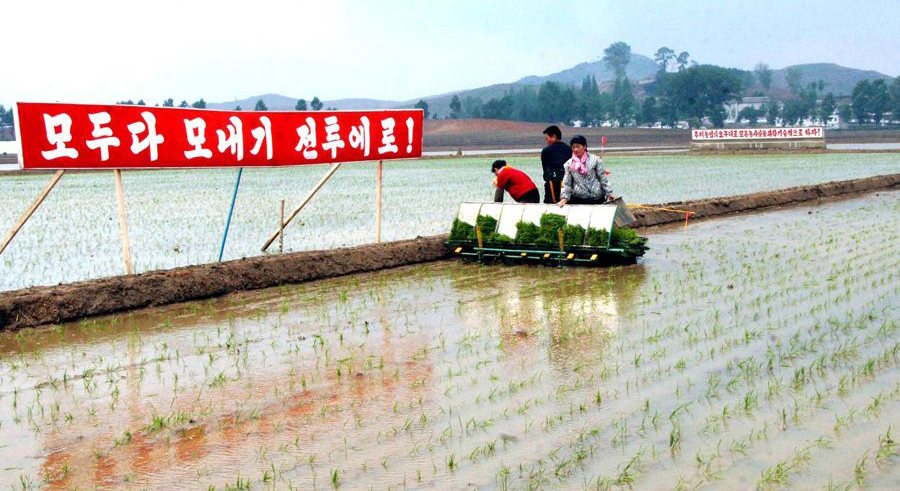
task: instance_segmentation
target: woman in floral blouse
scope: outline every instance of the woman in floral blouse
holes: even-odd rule
[[[573,154],[571,158],[565,165],[565,173],[562,184],[561,198],[557,205],[561,207],[567,204],[601,204],[616,199],[607,181],[601,158],[587,152],[587,142],[584,136],[577,135],[572,138],[570,142]]]

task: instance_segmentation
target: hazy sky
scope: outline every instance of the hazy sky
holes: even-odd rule
[[[5,0],[0,9],[4,34],[3,72],[0,76],[0,104],[21,101],[112,102],[119,99],[142,98],[153,104],[169,97],[191,100],[224,101],[272,92],[295,97],[330,99],[356,97],[401,100],[513,80],[532,74],[544,75],[601,57],[603,48],[614,41],[626,41],[634,52],[651,56],[661,46],[688,52],[698,61],[748,69],[761,60],[778,69],[791,64],[829,61],[856,68],[877,70],[892,76],[900,75],[900,0],[862,0],[624,1],[426,1],[293,0],[287,1],[103,0],[65,1]]]

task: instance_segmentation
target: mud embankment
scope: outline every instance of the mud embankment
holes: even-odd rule
[[[692,211],[691,219],[706,218],[767,208],[802,203],[819,199],[900,187],[900,173],[843,181],[838,181],[815,185],[794,187],[766,192],[700,200],[672,202],[651,206]],[[633,213],[637,219],[637,227],[646,227],[685,220],[684,215],[667,211],[645,210],[635,209]]]
[[[0,293],[0,330],[9,330],[51,323],[55,323],[139,308],[213,297],[237,291],[259,289],[290,283],[295,283],[437,260],[448,256],[449,252],[444,245],[445,236],[434,236],[410,240],[322,251],[310,251],[243,259],[225,262],[154,271],[128,276],[117,276],[55,286],[36,287]]]
[[[446,234],[409,240],[322,251],[311,251],[253,258],[149,272],[130,276],[118,276],[56,286],[38,287],[0,293],[0,330],[9,330],[73,320],[145,307],[214,297],[237,291],[258,289],[438,260],[452,255],[444,245]],[[668,203],[653,206],[692,210],[692,219],[705,218],[812,201],[819,199],[900,187],[900,174],[880,176],[729,197]],[[634,210],[638,227],[646,227],[685,220],[683,214],[664,211]]]

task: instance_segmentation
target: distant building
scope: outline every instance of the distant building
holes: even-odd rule
[[[725,104],[724,106],[726,113],[725,123],[732,124],[736,122],[738,116],[742,110],[748,107],[751,107],[756,110],[760,110],[764,107],[769,105],[770,101],[768,97],[764,96],[754,96],[752,97],[744,97],[739,101],[735,101]]]

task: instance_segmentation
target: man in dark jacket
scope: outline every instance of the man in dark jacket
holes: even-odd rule
[[[558,126],[553,125],[546,128],[543,132],[545,136],[547,145],[541,152],[541,160],[543,171],[543,179],[545,182],[544,203],[556,203],[560,200],[561,185],[565,172],[563,164],[567,162],[572,156],[572,151],[570,146],[561,141],[562,135]]]

